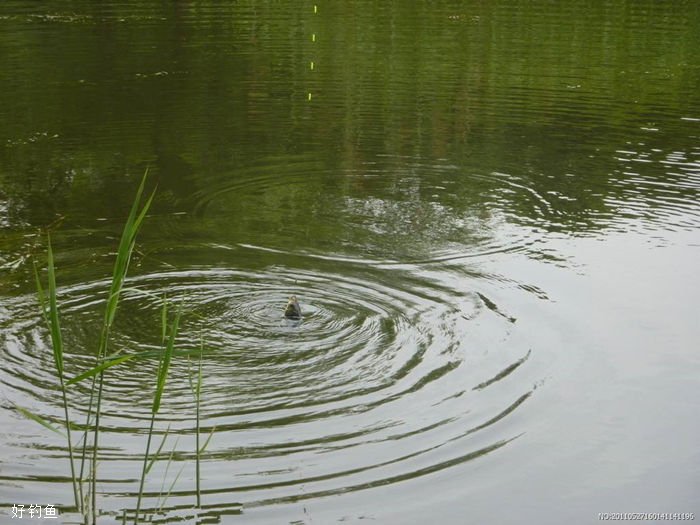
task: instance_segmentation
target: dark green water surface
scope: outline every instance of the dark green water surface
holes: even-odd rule
[[[62,412],[48,335],[36,304],[31,260],[44,258],[48,225],[56,254],[69,378],[90,367],[94,357],[118,236],[145,168],[158,194],[141,233],[114,335],[114,350],[139,351],[159,345],[161,295],[184,304],[179,349],[196,351],[204,339],[203,434],[217,427],[202,464],[202,509],[194,509],[194,407],[184,358],[174,359],[157,429],[158,439],[170,424],[166,450],[175,450],[172,464],[157,463],[147,481],[146,509],[159,508],[157,493],[178,478],[155,521],[230,524],[597,523],[602,512],[693,512],[700,520],[700,260],[700,3],[693,1],[443,1],[42,2],[10,0],[0,4],[0,514],[8,520],[12,504],[55,504],[68,523],[79,519],[74,512],[65,440],[15,411],[14,403],[60,425]],[[121,511],[134,512],[157,361],[122,364],[107,374],[98,485],[101,524],[120,523]],[[70,389],[73,417],[85,417],[88,383]],[[290,294],[298,296],[305,317],[299,324],[281,317]]]

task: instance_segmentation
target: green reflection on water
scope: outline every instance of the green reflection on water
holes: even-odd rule
[[[342,176],[363,171],[382,154],[425,159],[429,165],[442,158],[461,168],[454,178],[458,188],[437,197],[438,203],[457,192],[457,202],[469,206],[490,192],[474,188],[470,175],[503,172],[543,195],[552,190],[570,198],[555,202],[570,230],[591,227],[592,216],[607,211],[605,198],[618,191],[606,181],[614,171],[614,151],[650,138],[640,127],[662,127],[663,138],[651,137],[660,149],[671,143],[688,144],[688,128],[680,118],[695,115],[700,101],[695,50],[698,39],[698,7],[677,2],[614,2],[606,5],[454,2],[436,5],[432,2],[321,4],[318,12],[294,2],[143,6],[136,3],[74,3],[71,10],[47,10],[28,2],[10,2],[0,39],[5,65],[0,73],[4,147],[0,152],[5,229],[47,224],[61,213],[82,227],[94,217],[116,217],[128,207],[129,190],[146,163],[160,173],[161,210],[193,211],[195,194],[261,174],[279,180],[263,187],[267,209],[281,206],[275,192],[285,193],[285,177],[299,176],[279,223],[301,224],[297,240],[307,245],[319,223],[307,221],[307,212],[319,194],[346,195],[353,184]],[[498,208],[511,208],[519,218],[538,220],[526,192],[517,192]],[[307,176],[307,166],[283,169],[300,155],[323,169],[324,176]],[[226,200],[226,214],[249,215],[242,197]],[[357,190],[361,199],[373,191],[365,179]],[[419,190],[415,197],[424,203],[431,196]],[[659,169],[650,175],[664,180]],[[417,171],[420,181],[431,175]]]

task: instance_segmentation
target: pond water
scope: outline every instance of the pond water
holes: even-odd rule
[[[56,256],[67,377],[88,369],[94,359],[118,237],[144,170],[158,194],[141,231],[110,347],[129,353],[159,347],[162,295],[183,308],[177,349],[203,355],[202,440],[214,429],[201,466],[201,508],[195,508],[195,409],[186,357],[174,357],[156,430],[157,442],[170,427],[163,455],[147,478],[145,506],[158,522],[256,523],[594,523],[605,512],[700,512],[700,277],[700,4],[691,1],[535,2],[324,2],[69,2],[52,4],[10,0],[0,8],[0,431],[0,513],[8,518],[12,504],[55,504],[67,522],[76,522],[65,439],[19,414],[18,405],[60,426],[62,411],[49,337],[37,304],[31,261],[45,262],[47,226]],[[154,358],[124,363],[106,374],[98,477],[99,523],[120,523],[122,510],[133,516],[158,361]],[[84,421],[89,381],[69,389],[72,418]],[[302,322],[285,321],[281,312],[291,294],[300,298]]]

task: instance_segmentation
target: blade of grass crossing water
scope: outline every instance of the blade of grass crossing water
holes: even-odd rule
[[[163,307],[161,311],[161,323],[162,329],[161,336],[161,340],[163,344],[165,343],[167,334],[167,295],[164,294],[163,299]]]
[[[207,442],[203,448],[200,448],[200,406],[202,378],[202,366],[203,340],[200,329],[200,348],[198,364],[198,369],[195,383],[192,378],[193,376],[188,356],[188,379],[195,402],[196,427],[195,432],[195,447],[196,473],[195,477],[196,487],[196,503],[199,508],[201,506],[200,473],[200,457],[209,440]]]
[[[202,379],[202,364],[203,344],[203,340],[200,332],[200,348],[197,380],[195,392],[196,410],[196,480],[196,493],[197,507],[201,507],[201,492],[200,459],[201,454],[200,447],[200,399]]]
[[[117,253],[109,294],[107,302],[100,341],[96,358],[96,366],[100,365],[101,360],[107,350],[111,328],[116,314],[120,293],[127,273],[130,260],[139,228],[149,209],[155,194],[155,189],[138,212],[148,172],[147,170],[141,181],[125,224]],[[89,428],[92,414],[93,399],[95,395],[95,385],[97,383],[95,409],[95,424],[93,434],[93,447],[91,461],[91,490],[92,524],[96,523],[97,508],[96,503],[97,453],[98,449],[101,403],[104,381],[104,369],[95,381],[93,381],[87,418],[86,428]],[[86,450],[84,444],[81,466],[81,478],[83,470]]]
[[[165,443],[167,437],[170,429],[170,425],[169,425],[164,435],[158,448],[149,462],[145,470],[146,474],[148,474],[156,460],[159,456]]]
[[[109,298],[105,316],[105,325],[111,327],[115,317],[120,294],[127,272],[134,246],[137,233],[150,207],[155,194],[155,189],[146,201],[137,217],[136,213],[145,181],[145,175],[125,226],[119,248],[117,254],[117,260],[115,264]]]
[[[129,354],[110,360],[103,361],[101,364],[88,370],[69,380],[66,384],[71,385],[79,382],[89,377],[93,377],[107,369],[120,364],[137,356],[133,354]]]
[[[158,512],[162,512],[164,506],[170,496],[175,485],[179,479],[183,471],[184,471],[185,465],[183,465],[178,472],[171,484],[163,500],[160,504],[158,508]],[[161,492],[162,494],[162,489]]]
[[[198,450],[198,454],[203,454],[208,446],[211,440],[216,429],[216,427],[212,427],[212,428],[207,439],[202,447]]]
[[[154,425],[155,418],[159,410],[171,359],[178,330],[181,311],[181,306],[177,311],[173,322],[168,340],[160,361],[156,383],[156,387],[151,411],[152,413],[150,425],[144,457],[142,472],[138,494],[136,511],[134,525],[138,523],[144,484],[147,472],[150,468],[148,460]]]
[[[149,452],[153,431],[155,419],[155,414],[152,414],[148,435],[146,447],[146,451],[144,457],[142,472],[137,500],[137,505],[135,513],[134,525],[138,524],[142,496],[146,473],[151,468],[148,465]]]
[[[49,300],[49,315],[50,327],[54,358],[56,367],[59,377],[63,378],[63,345],[58,314],[55,272],[53,254],[49,236],[48,241],[48,278]]]
[[[116,312],[120,294],[127,272],[131,256],[135,243],[136,236],[142,221],[149,209],[155,194],[155,189],[151,194],[144,204],[140,213],[138,210],[141,203],[144,188],[148,173],[147,170],[142,179],[138,189],[124,227],[117,252],[117,256],[113,270],[112,278],[104,320],[103,326],[109,328],[113,323]],[[103,344],[107,341],[102,341]]]
[[[178,308],[171,330],[169,339],[165,350],[161,368],[160,366],[157,381],[157,386],[152,407],[152,414],[156,414],[159,410],[162,396],[174,347],[175,338],[178,330],[181,310]]]
[[[71,473],[71,478],[76,508],[80,509],[79,483],[76,477],[71,433],[65,382],[64,383],[63,352],[63,341],[60,326],[57,302],[57,290],[54,260],[50,236],[47,234],[48,298],[48,302],[41,283],[36,265],[34,265],[35,279],[42,315],[50,330],[53,355],[61,391],[68,449]]]
[[[35,260],[33,264],[35,283],[43,318],[48,328],[50,325],[50,323],[47,311],[47,302],[43,287],[40,280],[37,265]]]
[[[48,429],[56,433],[65,437],[66,435],[54,426],[48,421],[40,416],[18,405],[12,403],[13,407],[21,414],[26,418],[34,421],[38,423]]]
[[[158,501],[156,504],[157,512],[161,512],[164,505],[171,491],[179,476],[184,468],[184,465],[170,486],[167,494],[164,500],[161,503],[160,499],[164,493],[165,485],[170,469],[174,459],[175,451],[179,442],[179,438],[177,438],[170,452],[163,477],[159,494]]]

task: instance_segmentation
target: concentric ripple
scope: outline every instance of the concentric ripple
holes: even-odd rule
[[[511,175],[475,172],[466,167],[438,161],[428,162],[416,157],[379,156],[360,164],[331,171],[313,159],[300,155],[296,160],[269,158],[245,170],[209,181],[197,192],[191,205],[195,215],[207,219],[217,229],[220,220],[226,220],[226,229],[235,234],[236,241],[283,248],[285,239],[297,239],[300,233],[313,230],[315,244],[322,246],[343,246],[345,252],[362,253],[368,257],[440,261],[480,256],[487,254],[531,250],[541,239],[541,233],[531,228],[512,228],[509,224],[509,200],[521,200],[535,220],[546,221],[551,206],[546,199]],[[257,232],[255,238],[250,238],[250,232]]]
[[[496,328],[502,341],[508,340],[517,320],[500,309],[480,283],[445,271],[413,272],[334,260],[317,262],[315,269],[300,270],[281,265],[247,270],[222,267],[148,273],[131,279],[121,305],[111,351],[138,351],[159,349],[162,298],[166,293],[172,311],[181,307],[183,323],[161,414],[178,442],[169,441],[187,474],[173,492],[166,514],[190,502],[195,419],[189,375],[201,349],[204,370],[202,434],[214,433],[202,476],[211,515],[272,504],[359,490],[415,478],[468,461],[502,447],[523,431],[500,423],[532,394],[538,371],[532,370],[517,378],[527,366],[530,350],[518,344],[499,344],[502,351],[485,357],[482,338],[492,337]],[[157,364],[156,357],[124,363],[106,376],[101,460],[111,480],[104,483],[106,494],[132,496],[150,411],[150,398]],[[30,296],[2,304],[3,382],[12,402],[25,403],[30,395],[36,412],[58,424],[61,416],[55,405],[56,381],[51,375],[50,350]],[[98,281],[65,288],[60,293],[68,351],[66,368],[70,377],[90,365],[107,283]],[[289,294],[299,297],[304,315],[301,321],[290,321],[281,314]],[[70,393],[75,417],[84,418],[88,384],[82,384]],[[105,503],[115,511],[130,501],[117,498]],[[65,455],[50,453],[58,471],[64,466]],[[10,446],[12,454],[22,455],[23,445]],[[477,371],[467,364],[482,361]]]
[[[572,236],[602,236],[611,231],[693,230],[698,225],[698,167],[695,149],[674,152],[650,142],[631,145],[625,150],[606,144],[590,144],[591,149],[608,150],[591,156],[587,165],[574,170],[562,159],[562,166],[542,168],[521,163],[521,159],[492,170],[415,157],[379,155],[364,162],[331,170],[302,154],[292,161],[268,158],[240,173],[220,175],[203,186],[190,203],[194,213],[208,222],[214,230],[230,232],[232,242],[255,244],[296,252],[298,240],[313,231],[313,243],[322,255],[346,253],[363,254],[364,258],[432,263],[462,260],[489,255],[518,252],[552,262],[561,262],[566,258],[546,245],[551,233]],[[589,171],[606,175],[591,177]]]

